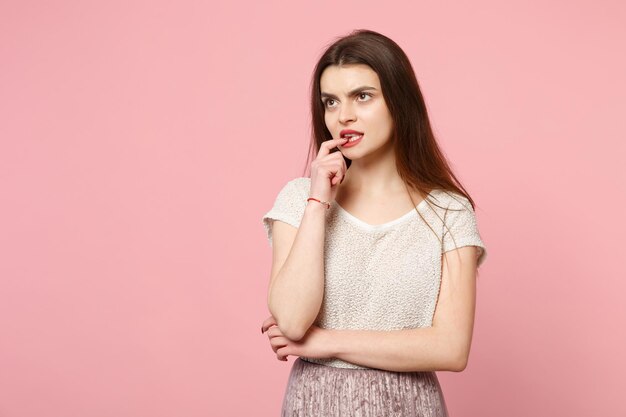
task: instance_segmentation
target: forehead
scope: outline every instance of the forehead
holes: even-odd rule
[[[322,92],[331,93],[347,92],[357,87],[364,85],[368,85],[380,89],[379,77],[376,72],[372,70],[369,66],[362,64],[349,64],[351,65],[335,66],[337,65],[328,66],[322,73],[320,80],[320,87]]]

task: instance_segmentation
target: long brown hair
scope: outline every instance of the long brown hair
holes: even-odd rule
[[[310,159],[315,157],[322,143],[333,138],[325,123],[325,109],[321,98],[320,81],[323,71],[329,66],[334,65],[363,64],[369,66],[379,77],[382,93],[393,120],[393,138],[398,172],[407,187],[427,195],[434,189],[457,193],[467,198],[474,210],[475,203],[453,172],[434,135],[429,119],[426,106],[415,74],[409,59],[399,45],[389,38],[372,30],[359,29],[353,31],[348,35],[337,38],[323,53],[315,66],[311,83],[311,100],[312,124],[310,148],[304,170],[304,176],[310,167]],[[348,168],[352,162],[343,155]],[[333,152],[340,151],[334,147]]]

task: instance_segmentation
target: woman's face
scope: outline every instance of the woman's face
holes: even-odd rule
[[[323,72],[320,79],[321,95],[325,110],[325,122],[328,129],[334,139],[342,137],[345,130],[352,130],[363,133],[362,138],[356,140],[352,145],[349,141],[338,147],[347,158],[352,160],[361,158],[366,155],[371,154],[389,144],[393,133],[393,120],[383,97],[378,75],[368,66],[361,63],[341,66],[329,66]]]

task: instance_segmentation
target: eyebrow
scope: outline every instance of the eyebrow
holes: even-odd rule
[[[376,88],[375,87],[367,86],[363,86],[356,88],[348,92],[348,96],[352,96],[364,90],[376,90]],[[321,95],[322,98],[328,97],[329,98],[337,99],[339,98],[335,95],[328,93],[322,92]]]

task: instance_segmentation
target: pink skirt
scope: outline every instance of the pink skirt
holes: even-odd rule
[[[362,369],[338,368],[310,362],[297,358],[293,363],[283,401],[281,417],[377,417],[381,416],[426,417],[449,417],[443,394],[435,372],[396,372],[374,369]]]

